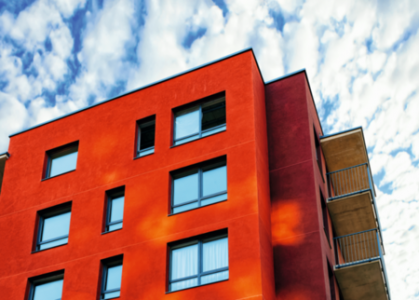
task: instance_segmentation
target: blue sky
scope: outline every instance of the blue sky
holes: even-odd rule
[[[210,0],[168,1],[100,0],[24,0],[18,1],[0,0],[0,153],[7,151],[10,134],[113,97],[125,92],[176,74],[249,47],[253,48],[266,81],[306,68],[325,134],[360,126],[364,128],[378,195],[377,199],[387,254],[386,259],[393,299],[419,299],[419,54],[419,6],[416,0],[364,0],[342,1],[310,0]]]

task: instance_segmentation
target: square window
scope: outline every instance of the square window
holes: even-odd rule
[[[40,276],[29,280],[31,285],[28,300],[57,300],[61,299],[62,295],[63,284],[64,278],[64,271],[60,271]]]
[[[210,100],[204,101],[197,105],[184,109],[179,110],[175,113],[174,136],[174,145],[179,145],[194,140],[220,132],[226,130],[226,117],[225,94],[211,97]]]
[[[112,258],[102,261],[102,270],[103,276],[102,280],[101,297],[100,299],[112,299],[120,297],[121,282],[122,276],[122,271],[123,257],[121,256]]]
[[[116,230],[121,229],[123,224],[124,200],[125,187],[119,187],[121,188],[114,189],[106,192],[107,196],[107,208],[106,219],[105,232],[108,232]]]
[[[142,157],[154,153],[155,139],[155,116],[138,121],[137,124],[137,130],[138,134],[137,141],[137,157]]]
[[[227,233],[217,233],[194,239],[190,239],[184,242],[178,243],[170,247],[170,262],[169,285],[169,291],[175,291],[229,279],[228,246],[228,240]]]
[[[53,177],[62,174],[75,170],[76,168],[78,152],[78,142],[70,144],[51,150],[47,151],[47,160],[48,158],[46,172],[44,177],[47,178]]]
[[[43,250],[69,243],[68,242],[71,213],[71,203],[66,203],[55,207],[44,210],[39,212],[39,225],[36,250],[37,251]]]
[[[227,200],[227,170],[225,156],[224,158],[218,159],[181,170],[173,172],[172,177],[172,213],[177,213],[204,206],[225,200]]]

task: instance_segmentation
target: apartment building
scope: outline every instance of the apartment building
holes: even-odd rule
[[[390,299],[383,255],[384,250],[375,198],[375,191],[362,127],[330,135],[324,135],[304,70],[270,82],[264,82],[253,52],[249,49],[49,122],[12,135],[8,152],[0,155],[0,299],[17,300],[94,299],[259,299],[264,300],[319,299]]]

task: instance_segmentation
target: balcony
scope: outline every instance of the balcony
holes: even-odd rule
[[[335,275],[342,295],[345,300],[390,300],[390,296],[386,270],[383,255],[382,244],[378,228],[357,233],[334,238],[336,257]]]

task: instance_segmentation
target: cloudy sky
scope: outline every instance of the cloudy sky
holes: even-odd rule
[[[391,291],[393,299],[419,299],[419,46],[419,3],[415,0],[359,0],[347,1],[305,0],[176,0],[137,1],[133,0],[15,0],[0,0],[0,153],[7,151],[10,134],[102,101],[147,84],[252,46],[266,81],[306,68],[324,129],[326,134],[360,126],[364,128],[378,195],[377,199],[387,254],[386,259]]]

